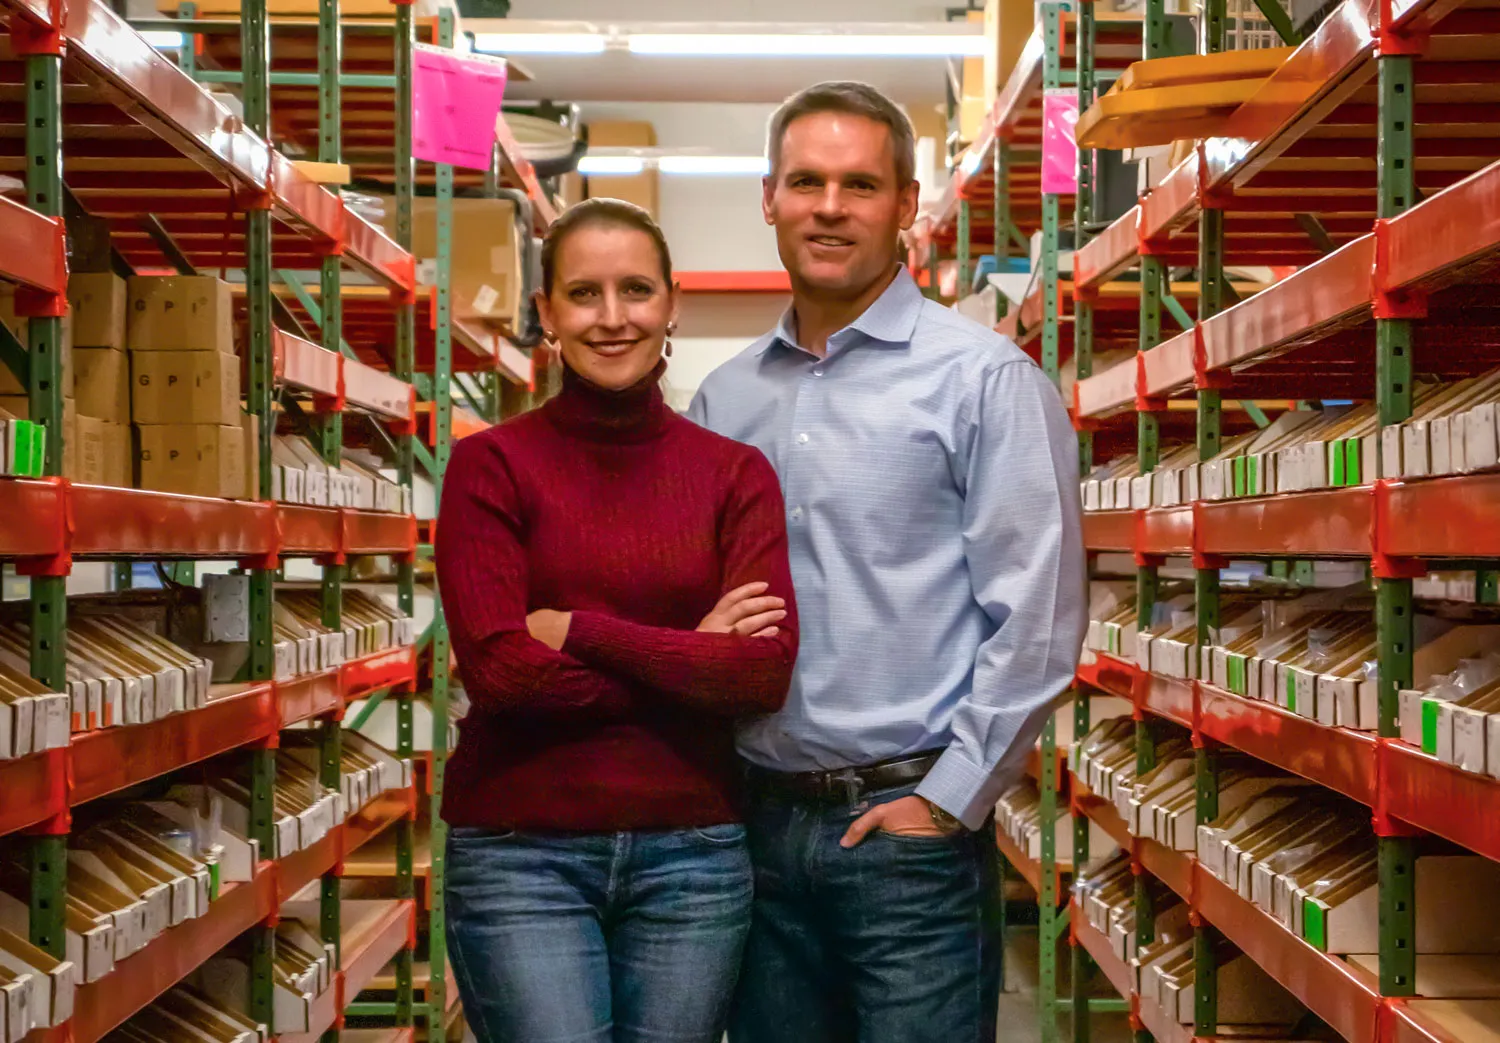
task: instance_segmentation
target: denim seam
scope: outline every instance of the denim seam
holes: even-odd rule
[[[454,919],[450,917],[446,923],[450,951],[456,975],[461,986],[461,996],[464,991],[477,998],[481,995],[472,976],[469,972],[463,953],[463,947],[453,935]],[[464,1011],[471,1021],[477,1018],[483,1031],[480,1038],[486,1041],[497,1041],[502,1038],[490,1021],[487,1011],[488,1004],[481,1004],[481,1008],[474,1012]]]

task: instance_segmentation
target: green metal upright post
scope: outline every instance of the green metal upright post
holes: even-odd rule
[[[395,4],[394,58],[396,86],[394,142],[397,245],[410,253],[413,248],[412,218],[415,172],[412,151],[412,87],[414,39],[412,4]],[[397,306],[395,376],[411,384],[415,378],[415,294]],[[396,824],[396,894],[399,899],[415,899],[414,853],[416,847],[414,818],[408,815]],[[414,1024],[414,952],[404,947],[396,956],[396,1023],[402,1027]],[[397,703],[397,757],[409,758],[414,755],[414,692],[403,692]],[[397,595],[400,612],[409,617],[415,614],[415,560],[402,558],[397,565]],[[413,488],[415,466],[412,434],[403,433],[396,435],[398,483],[409,492]]]
[[[60,219],[63,214],[63,192],[61,138],[63,130],[61,52],[29,53],[25,55],[26,157],[26,187],[28,206],[41,215]],[[60,316],[31,316],[28,325],[30,416],[45,427],[45,474],[62,475],[66,438],[62,322]],[[65,955],[66,847],[66,815],[46,825],[47,833],[31,838],[29,932],[32,942],[60,959]],[[67,600],[65,575],[33,576],[30,581],[30,667],[32,676],[53,691],[66,691]],[[11,39],[16,52],[28,49],[17,46],[20,36],[13,20]]]
[[[1200,213],[1199,242],[1199,270],[1200,286],[1198,321],[1203,322],[1225,307],[1227,278],[1224,267],[1224,210],[1205,206]],[[1194,1034],[1199,1037],[1212,1037],[1218,1033],[1217,955],[1218,935],[1213,925],[1203,922],[1194,928]],[[1220,574],[1215,562],[1200,562],[1195,575],[1195,598],[1197,617],[1197,654],[1202,662],[1204,651],[1216,641],[1220,625]],[[1211,460],[1221,449],[1221,395],[1217,389],[1199,389],[1197,393],[1197,446],[1199,462]],[[1218,812],[1218,775],[1216,751],[1205,746],[1195,750],[1196,821],[1203,825],[1216,819]],[[1225,39],[1226,0],[1203,0],[1201,46],[1206,55],[1223,51]]]
[[[971,205],[967,199],[960,199],[957,223],[957,254],[958,284],[956,290],[956,299],[961,300],[969,294],[972,279]]]
[[[274,433],[271,286],[272,255],[271,214],[266,201],[246,214],[246,295],[249,368],[248,410],[259,418],[260,464],[259,489],[262,499],[271,499],[272,437]],[[241,22],[244,119],[249,128],[267,142],[271,141],[269,77],[270,39],[266,0],[245,0]],[[251,680],[270,680],[273,675],[273,643],[274,571],[256,568],[250,576],[252,638],[248,674]],[[252,751],[250,817],[251,837],[259,842],[264,855],[275,852],[274,806],[275,750],[263,746]],[[252,929],[250,1017],[274,1030],[274,983],[275,931],[265,925]]]
[[[1386,996],[1410,996],[1416,993],[1416,922],[1414,844],[1409,836],[1378,837],[1380,992]],[[1378,58],[1379,120],[1378,134],[1379,217],[1389,219],[1408,209],[1415,201],[1414,95],[1416,87],[1412,55],[1382,54]],[[1399,691],[1413,684],[1414,610],[1411,578],[1378,577],[1377,582],[1378,686],[1379,734],[1385,738],[1399,736]],[[1377,401],[1380,424],[1391,425],[1406,421],[1412,413],[1412,323],[1410,319],[1377,319]]]
[[[1040,1043],[1057,1043],[1059,1030],[1058,1017],[1062,1007],[1058,985],[1058,939],[1066,928],[1067,906],[1058,906],[1055,831],[1059,816],[1055,772],[1057,741],[1055,719],[1049,719],[1040,738],[1041,769],[1039,783],[1041,834],[1040,892],[1038,896],[1039,934],[1038,1000],[1040,1008]],[[1041,241],[1042,330],[1041,367],[1054,384],[1060,384],[1060,283],[1058,260],[1060,228],[1060,198],[1055,194],[1041,195],[1042,218]],[[1064,36],[1061,4],[1043,3],[1040,9],[1043,34],[1043,91],[1061,88]]]
[[[1093,104],[1095,95],[1095,58],[1096,28],[1094,3],[1087,2],[1079,5],[1076,40],[1078,108],[1081,116]],[[1076,942],[1070,946],[1070,966],[1071,1022],[1073,1043],[1090,1043],[1091,1014],[1088,987],[1092,972],[1092,961],[1084,948]],[[1074,358],[1076,379],[1081,380],[1092,374],[1094,339],[1093,303],[1075,290],[1074,308],[1075,334]],[[1088,226],[1093,217],[1093,150],[1079,148],[1078,181],[1074,216],[1075,250],[1084,247]],[[1084,814],[1072,817],[1072,845],[1075,874],[1082,872],[1090,857],[1090,822]],[[1087,689],[1079,687],[1074,696],[1073,734],[1075,743],[1087,734],[1091,726],[1091,700]],[[1092,466],[1092,438],[1088,432],[1079,432],[1079,449],[1080,474],[1087,475]]]
[[[429,959],[431,974],[427,990],[430,1024],[440,1024],[444,1005],[446,953],[445,916],[445,856],[446,828],[440,816],[445,776],[449,722],[450,640],[440,598],[435,599],[433,628],[431,705],[433,718],[432,751],[431,855]],[[433,449],[435,495],[441,500],[442,478],[450,458],[452,437],[452,392],[451,291],[453,167],[440,163],[436,167],[436,308],[434,341],[435,351],[433,379],[435,445]],[[454,21],[452,12],[446,8],[439,13],[438,45],[451,48],[454,43]]]
[[[319,162],[342,163],[342,103],[340,79],[342,71],[342,38],[338,0],[318,0]],[[320,293],[322,346],[337,355],[342,349],[342,265],[340,256],[330,254],[321,260]],[[335,947],[335,955],[341,962],[341,879],[333,870],[320,879],[320,940]],[[320,784],[335,791],[340,790],[343,724],[338,715],[320,722]],[[342,631],[342,585],[345,563],[336,561],[323,564],[321,591],[321,623],[333,632]],[[333,411],[318,417],[319,455],[330,468],[338,468],[342,463],[343,412]],[[334,1043],[340,1034],[336,1028],[324,1032],[323,1043]]]

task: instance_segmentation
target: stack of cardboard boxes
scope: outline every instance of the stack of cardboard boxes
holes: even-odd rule
[[[73,478],[84,483],[126,487],[134,485],[130,425],[129,365],[126,350],[126,284],[120,277],[106,273],[76,273],[70,276],[68,292],[73,337],[74,385],[77,419],[64,433],[70,455],[77,463]]]
[[[207,276],[139,276],[127,281],[109,272],[78,272],[68,278],[69,314],[63,324],[64,456],[61,473],[75,482],[217,497],[253,497],[255,421],[240,409],[240,361],[235,352],[233,314],[228,284]],[[28,423],[30,411],[27,391],[6,366],[0,370],[0,474],[42,474],[41,431]],[[0,295],[0,320],[25,344],[27,319],[16,316],[13,295]]]
[[[243,413],[240,406],[240,361],[235,352],[233,307],[229,284],[208,276],[134,277],[129,281],[127,339],[130,357],[130,413],[138,435],[139,487],[172,493],[233,498],[253,498],[252,476],[259,472],[254,456],[258,443],[256,419]]]

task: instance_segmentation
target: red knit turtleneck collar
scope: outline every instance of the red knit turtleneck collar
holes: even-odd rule
[[[622,443],[646,441],[659,436],[674,415],[665,402],[660,383],[667,364],[662,359],[645,378],[630,387],[617,391],[605,389],[593,384],[564,364],[562,391],[544,406],[544,411],[555,425],[565,433],[596,441]]]

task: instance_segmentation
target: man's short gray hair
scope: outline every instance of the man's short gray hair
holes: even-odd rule
[[[889,128],[899,187],[904,187],[915,178],[915,137],[911,122],[899,106],[872,85],[855,81],[826,81],[809,87],[787,99],[771,117],[768,134],[767,152],[771,177],[777,177],[784,138],[788,127],[799,118],[825,112],[850,114],[868,118]]]

